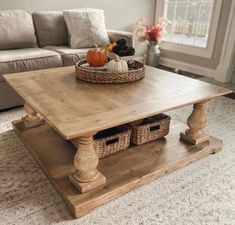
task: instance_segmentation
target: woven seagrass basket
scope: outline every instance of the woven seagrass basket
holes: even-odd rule
[[[128,148],[130,144],[131,133],[131,129],[130,127],[125,125],[121,125],[121,126],[116,127],[105,130],[102,131],[97,133],[94,137],[93,146],[96,151],[99,158],[103,158],[110,155]],[[77,149],[77,142],[74,141],[76,140],[71,140],[71,141]]]
[[[132,143],[136,145],[140,145],[157,139],[161,138],[165,136],[169,133],[170,121],[171,120],[170,116],[163,114],[159,114],[145,119],[139,120],[129,124],[132,127],[131,142]]]
[[[79,57],[75,54],[74,53],[73,58],[75,65],[75,69],[77,78],[80,80],[93,83],[110,84],[114,83],[116,84],[120,83],[124,83],[136,81],[142,79],[145,75],[145,68],[144,63],[134,60],[134,62],[138,68],[138,69],[129,70],[128,72],[111,72],[94,69],[95,70],[85,68],[82,65],[87,63],[87,60],[85,59],[77,61],[75,59]]]
[[[94,136],[94,147],[96,150],[99,157],[100,158],[110,155],[116,152],[124,150],[129,147],[131,134],[131,128],[127,126],[123,125],[121,126],[116,127],[106,130],[102,131],[98,133]]]

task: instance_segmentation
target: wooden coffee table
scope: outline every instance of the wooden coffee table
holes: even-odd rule
[[[206,122],[204,110],[207,102],[211,99],[232,92],[227,89],[175,74],[150,67],[146,67],[146,77],[138,82],[114,85],[88,83],[77,80],[75,76],[74,67],[67,67],[29,72],[5,75],[7,81],[25,101],[25,110],[28,114],[23,118],[13,122],[13,127],[65,201],[72,215],[77,218],[87,214],[90,210],[139,186],[155,179],[178,168],[182,167],[209,154],[217,152],[222,146],[222,141],[203,132]],[[185,131],[185,125],[181,123],[172,121],[170,132],[168,136],[157,141],[134,147],[99,160],[93,146],[93,135],[101,130],[186,106],[193,104],[193,110],[187,121],[188,127]],[[77,152],[70,140],[78,144]]]

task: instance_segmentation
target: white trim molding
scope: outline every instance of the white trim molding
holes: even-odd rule
[[[193,73],[212,78],[214,78],[216,73],[216,70],[200,66],[193,64],[186,63],[181,61],[178,61],[176,60],[163,57],[160,57],[160,64],[173,68],[179,69],[184,71]]]
[[[232,82],[232,78],[234,70],[235,56],[235,7],[235,1],[233,0],[232,3],[228,22],[224,40],[223,47],[221,55],[219,64],[216,71],[215,80],[222,82]]]
[[[214,0],[213,10],[211,20],[208,38],[207,44],[206,48],[187,45],[175,43],[168,42],[164,41],[160,44],[162,49],[176,52],[184,53],[190,55],[199,56],[199,57],[211,59],[213,55],[214,46],[215,46],[216,35],[218,27],[221,9],[222,4],[222,0]],[[156,0],[157,4],[156,3],[155,19],[155,23],[157,23],[159,18],[163,16],[164,14],[164,1],[166,0]]]

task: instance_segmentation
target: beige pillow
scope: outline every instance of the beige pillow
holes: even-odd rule
[[[107,31],[105,25],[105,21],[104,14],[103,10],[97,9],[80,9],[76,10],[68,10],[64,11],[64,18],[67,25],[68,31],[70,36],[70,40],[71,48],[87,48],[94,47],[96,43],[98,46],[102,46],[106,45],[110,43]]]

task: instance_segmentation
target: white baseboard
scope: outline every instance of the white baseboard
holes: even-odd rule
[[[216,72],[216,70],[204,67],[203,67],[196,65],[183,62],[171,59],[165,58],[166,57],[161,57],[160,59],[160,63],[165,66],[168,66],[173,68],[180,69],[184,71],[189,72],[200,75],[205,76],[211,78],[215,78]]]
[[[215,79],[215,78],[217,71],[217,70],[204,67],[192,64],[187,63],[180,61],[175,60],[166,58],[164,57],[160,57],[160,64],[164,65],[165,66],[182,70],[188,72],[196,74],[207,77]],[[143,57],[141,56],[135,58],[136,60],[143,61]],[[220,81],[223,82],[225,81]]]

